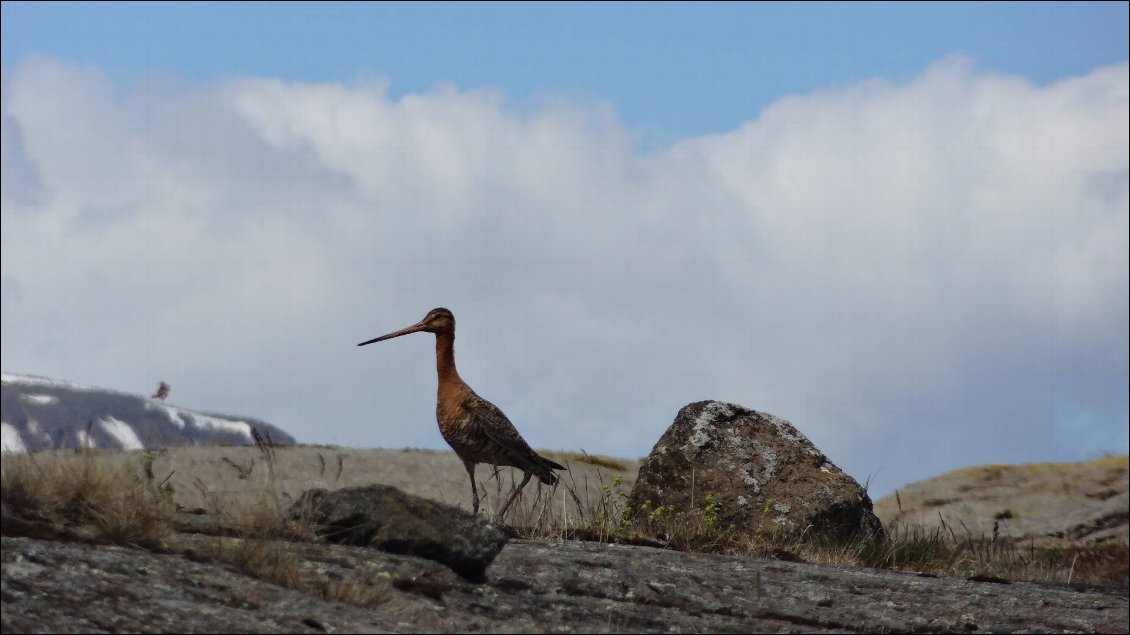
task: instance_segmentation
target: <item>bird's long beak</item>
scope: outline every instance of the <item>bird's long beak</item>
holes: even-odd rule
[[[423,321],[395,332],[384,335],[358,344],[358,346],[362,346],[373,343],[401,336],[421,331],[425,329],[425,325]]]

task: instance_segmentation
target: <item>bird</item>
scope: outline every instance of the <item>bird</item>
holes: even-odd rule
[[[478,463],[515,467],[525,474],[520,485],[514,489],[498,513],[498,519],[504,518],[511,504],[534,475],[544,484],[553,485],[559,480],[554,471],[567,469],[561,465],[536,453],[523,438],[503,412],[492,403],[480,397],[461,378],[456,368],[454,356],[455,318],[450,310],[440,307],[431,310],[421,321],[405,328],[358,344],[362,346],[418,332],[430,332],[436,335],[436,361],[438,380],[436,418],[442,436],[462,461],[471,481],[473,514],[477,516],[480,502],[475,479],[475,468]]]

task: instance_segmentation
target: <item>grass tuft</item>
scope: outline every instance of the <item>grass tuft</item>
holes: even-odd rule
[[[60,528],[87,528],[93,530],[91,538],[101,541],[154,548],[163,547],[171,533],[175,507],[172,488],[166,481],[158,482],[153,476],[151,452],[141,455],[140,460],[114,465],[98,459],[96,451],[84,449],[65,453],[8,454],[0,467],[0,497],[9,513],[33,523]]]
[[[567,452],[539,450],[539,453],[546,457],[558,462],[565,463],[570,461],[590,464],[595,466],[623,472],[634,468],[633,461],[600,455],[595,455],[589,454],[583,451],[579,452]]]
[[[694,508],[678,509],[645,502],[638,511],[628,507],[628,494],[618,476],[605,481],[598,471],[598,481],[577,483],[570,469],[562,474],[558,485],[533,497],[533,505],[516,505],[508,521],[515,534],[529,539],[584,540],[646,545],[683,551],[728,554],[796,561],[910,571],[924,574],[1128,586],[1127,544],[1114,542],[1054,548],[1020,544],[1001,534],[973,535],[965,526],[936,528],[891,526],[885,539],[858,538],[841,542],[808,531],[795,536],[760,531],[748,532],[722,521],[721,505],[710,496],[704,496]],[[545,514],[544,505],[557,505],[561,513]]]

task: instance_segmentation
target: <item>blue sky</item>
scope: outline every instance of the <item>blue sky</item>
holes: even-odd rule
[[[646,144],[665,143],[684,137],[731,129],[780,97],[877,77],[904,81],[947,54],[966,54],[987,70],[1020,75],[1044,83],[1127,59],[1128,3],[717,3],[482,4],[418,3],[52,3],[4,2],[2,60],[6,68],[32,53],[97,65],[122,84],[153,77],[204,80],[244,74],[307,81],[350,81],[365,73],[389,79],[391,96],[423,91],[442,81],[464,88],[499,87],[520,104],[547,94],[564,93],[578,99],[607,100]]]
[[[457,315],[459,373],[484,397],[499,405],[534,446],[640,458],[648,452],[683,404],[712,397],[788,418],[835,462],[881,496],[908,482],[972,464],[1080,460],[1127,451],[1130,391],[1130,81],[1126,3],[756,4],[126,4],[4,3],[2,7],[2,190],[0,358],[4,370],[147,394],[164,379],[177,406],[263,418],[307,442],[362,447],[446,447],[434,423],[434,344],[423,334],[358,349],[356,343],[416,322],[432,307],[446,306]]]

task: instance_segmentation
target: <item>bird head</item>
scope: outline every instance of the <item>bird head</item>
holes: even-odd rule
[[[357,344],[361,346],[413,333],[423,331],[438,334],[449,331],[453,331],[455,327],[455,320],[451,311],[441,307],[432,310],[419,322],[406,328]]]

